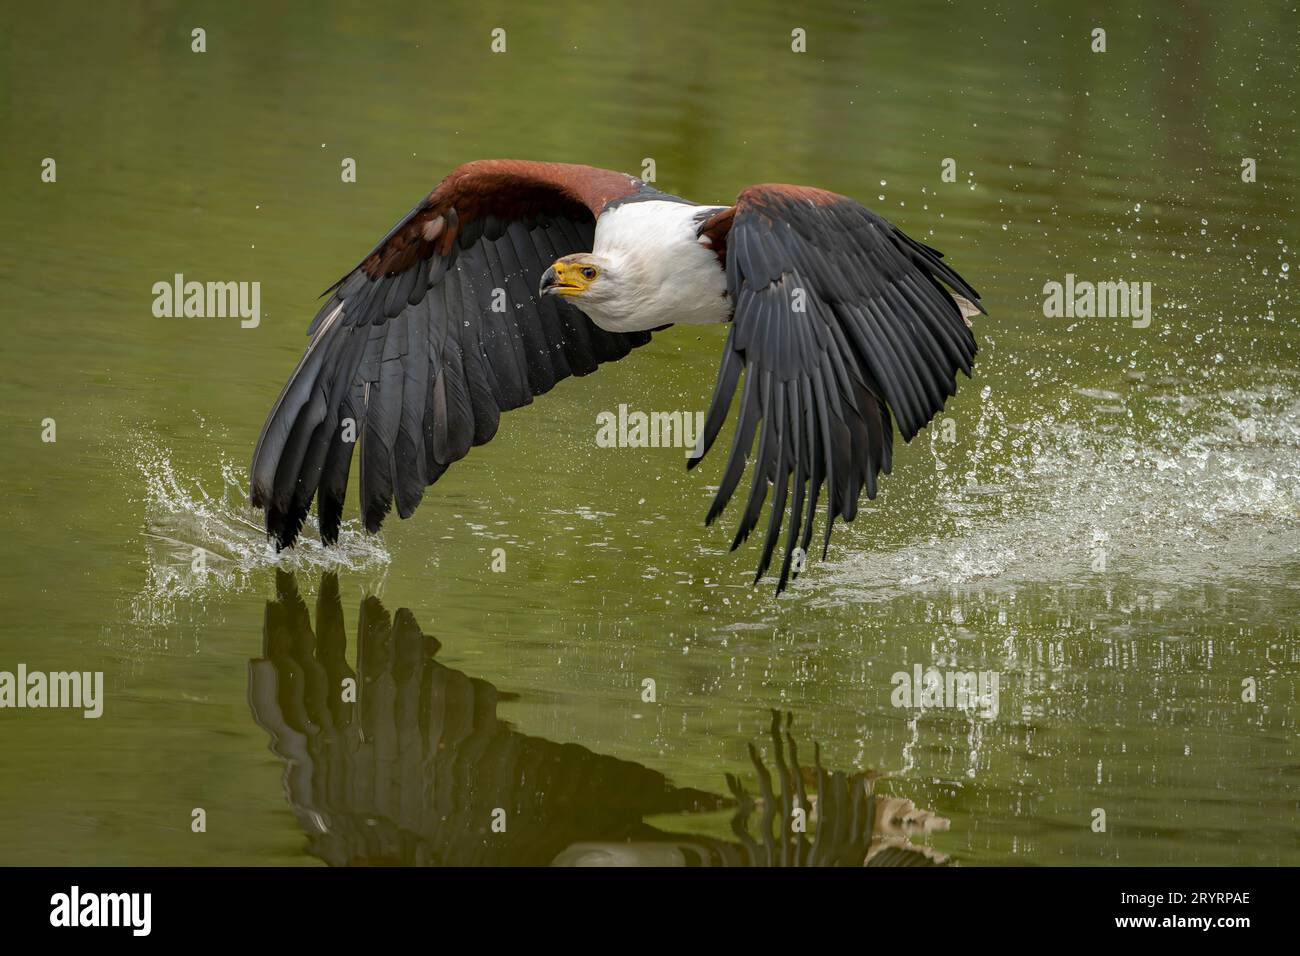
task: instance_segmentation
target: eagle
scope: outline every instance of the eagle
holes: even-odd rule
[[[938,253],[847,196],[808,186],[763,184],[747,187],[731,205],[702,205],[659,191],[636,176],[590,166],[518,160],[480,160],[459,166],[400,220],[361,262],[322,294],[328,297],[308,328],[308,347],[269,412],[252,457],[249,495],[278,551],[294,543],[315,498],[320,536],[325,545],[337,542],[354,447],[360,444],[359,511],[366,531],[377,532],[393,505],[407,519],[446,469],[497,434],[501,412],[525,405],[571,375],[581,376],[624,357],[670,325],[729,323],[715,388],[688,469],[711,449],[734,403],[738,406],[731,445],[705,524],[719,518],[750,465],[751,477],[732,551],[755,530],[770,489],[771,501],[755,583],[768,572],[789,510],[776,593],[804,567],[820,498],[826,496],[822,559],[836,519],[854,521],[862,493],[875,498],[880,474],[891,471],[894,426],[908,442],[955,396],[957,370],[969,377],[978,347],[968,320],[984,310],[978,293]]]

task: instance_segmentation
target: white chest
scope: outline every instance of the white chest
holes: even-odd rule
[[[667,324],[713,324],[727,321],[731,315],[724,273],[713,251],[699,243],[696,237],[698,206],[654,200],[622,204],[604,213],[597,222],[593,254],[609,263],[610,283],[601,295],[584,296],[574,303],[598,325],[612,332],[650,329]]]

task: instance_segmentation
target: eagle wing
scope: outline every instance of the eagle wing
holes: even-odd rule
[[[735,311],[697,455],[687,463],[692,468],[715,442],[739,385],[740,399],[735,433],[723,476],[705,523],[717,519],[737,488],[757,434],[750,491],[732,548],[738,547],[755,528],[770,485],[774,495],[756,581],[768,570],[789,501],[790,522],[777,591],[786,587],[796,548],[806,555],[822,487],[829,493],[823,559],[836,516],[852,522],[862,490],[874,499],[879,474],[891,470],[893,416],[905,441],[913,438],[956,392],[955,375],[959,369],[969,376],[977,347],[962,311],[983,311],[978,294],[931,249],[847,197],[808,187],[771,184],[748,187],[734,205],[717,213],[701,226],[701,235],[725,262],[728,289]],[[944,284],[972,301],[962,307]]]
[[[395,499],[399,515],[407,518],[447,467],[495,435],[501,411],[525,405],[569,375],[584,375],[649,341],[649,333],[606,332],[561,298],[537,296],[541,274],[559,256],[592,249],[596,218],[609,202],[638,192],[642,182],[625,174],[584,166],[492,159],[460,166],[404,217],[357,267],[337,282],[309,328],[310,344],[269,414],[258,441],[251,466],[250,501],[265,511],[266,530],[280,548],[293,544],[315,496],[322,539],[329,544],[337,539],[355,439],[361,443],[360,494],[364,527],[377,531]]]

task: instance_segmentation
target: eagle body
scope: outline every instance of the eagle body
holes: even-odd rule
[[[652,332],[674,324],[729,323],[716,383],[691,468],[707,454],[730,416],[733,438],[706,523],[716,519],[736,493],[745,470],[751,474],[732,548],[748,539],[771,495],[756,582],[765,574],[780,545],[779,591],[803,568],[820,502],[824,501],[823,558],[835,519],[854,520],[861,496],[876,497],[879,477],[892,469],[894,427],[909,442],[956,393],[956,373],[970,375],[977,349],[969,318],[983,312],[978,293],[932,249],[848,197],[806,185],[764,184],[744,188],[731,206],[703,206],[660,192],[632,175],[587,166],[514,160],[480,160],[458,167],[391,229],[358,265],[334,284],[308,330],[310,343],[268,414],[250,468],[250,501],[264,511],[267,532],[279,549],[293,545],[314,500],[323,541],[337,540],[354,456],[358,455],[360,512],[365,529],[376,532],[393,506],[406,519],[447,468],[496,435],[502,412],[528,404],[569,376],[584,376],[650,342]]]

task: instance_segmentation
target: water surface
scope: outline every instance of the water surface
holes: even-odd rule
[[[348,635],[373,598],[438,641],[437,663],[494,690],[497,714],[522,739],[580,746],[645,782],[726,799],[725,773],[760,791],[748,743],[772,766],[771,709],[792,712],[806,767],[816,740],[827,769],[889,774],[878,786],[952,821],[914,840],[964,864],[1298,864],[1296,736],[1300,565],[1300,351],[1295,308],[1298,18],[1287,4],[1140,3],[1101,14],[1029,4],[832,4],[791,15],[782,4],[670,3],[552,15],[543,6],[218,6],[41,4],[0,30],[0,271],[7,374],[1,377],[0,668],[104,670],[109,695],[100,720],[59,712],[0,712],[0,863],[314,864],[343,861],[322,850],[250,697],[281,570],[310,609],[335,580]],[[724,330],[672,329],[632,356],[504,416],[499,435],[448,472],[411,519],[365,537],[353,513],[337,550],[311,541],[277,560],[244,501],[247,462],[265,414],[302,349],[315,298],[451,167],[494,155],[573,161],[638,172],[653,157],[661,190],[722,202],[753,181],[808,182],[856,197],[945,254],[985,297],[977,368],[935,426],[898,451],[883,492],[784,595],[749,585],[758,545],[728,554],[735,514],[703,527],[722,455],[687,475],[680,449],[598,449],[595,416],[625,403],[644,410],[703,409],[711,390]],[[916,665],[1001,674],[998,716],[893,707],[891,675]],[[154,318],[151,287],[179,273],[200,280],[261,281],[261,321]],[[1044,318],[1043,285],[1066,278],[1152,282],[1154,319]],[[584,802],[650,818],[657,831],[730,839],[729,812],[617,799],[622,786],[593,782]],[[807,29],[808,54],[789,52],[792,28]],[[1107,53],[1088,50],[1095,25],[1108,28]],[[507,29],[507,53],[489,52],[493,28]],[[207,30],[207,53],[190,52],[192,28]],[[43,158],[57,159],[57,183],[40,182]],[[1257,160],[1258,181],[1241,182],[1242,157]],[[207,833],[190,832],[193,808],[207,810]],[[356,159],[357,182],[340,182],[342,159]],[[44,418],[57,421],[57,442],[40,441]],[[946,157],[956,159],[957,183],[940,181]]]

